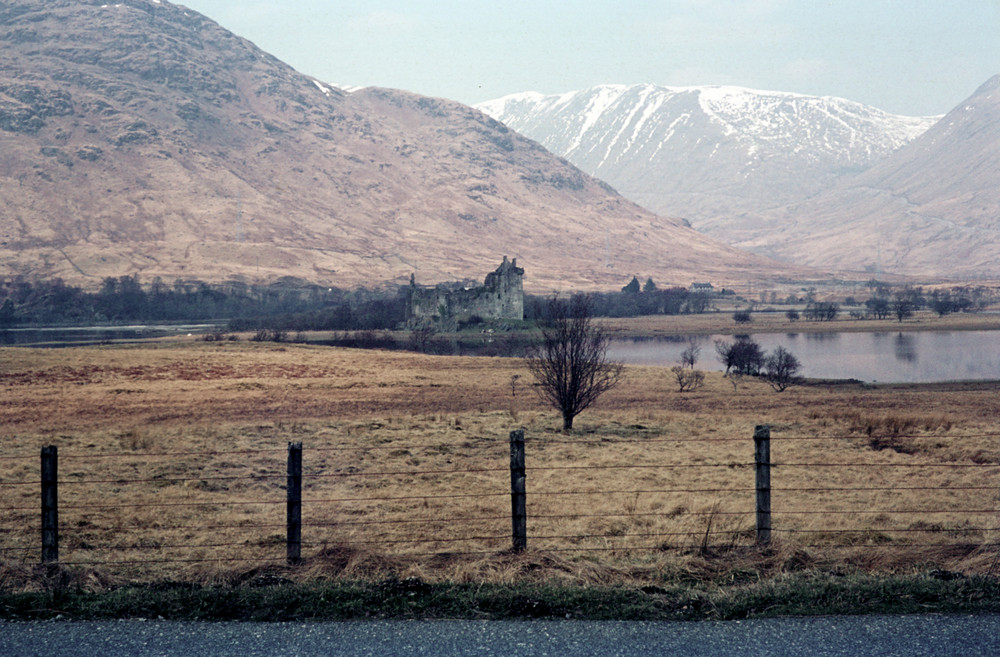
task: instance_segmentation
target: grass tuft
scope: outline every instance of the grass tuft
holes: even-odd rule
[[[769,617],[844,614],[963,613],[1000,611],[1000,585],[995,578],[951,576],[940,572],[898,577],[810,572],[768,578],[744,577],[728,585],[674,585],[572,587],[538,583],[511,585],[507,584],[429,583],[416,578],[357,581],[290,583],[278,580],[256,586],[253,580],[233,587],[212,587],[166,582],[94,592],[76,588],[57,588],[38,592],[0,593],[0,618],[15,620],[147,618],[194,621],[269,621],[346,620],[370,618],[489,619],[566,618],[596,620],[726,620]]]

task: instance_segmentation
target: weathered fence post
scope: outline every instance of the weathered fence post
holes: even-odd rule
[[[770,447],[770,427],[766,425],[757,425],[754,430],[756,486],[756,544],[762,547],[769,545],[771,538],[771,516]]]
[[[287,551],[287,561],[289,565],[299,564],[301,557],[301,527],[302,517],[301,513],[302,493],[302,442],[288,444],[287,487],[287,513],[286,517],[287,533],[286,545]]]
[[[56,446],[46,446],[41,449],[41,506],[42,550],[41,559],[42,563],[52,563],[59,561],[58,510],[58,497],[57,493],[58,473],[58,452]]]
[[[525,463],[524,429],[518,429],[510,433],[510,461],[513,550],[518,553],[526,548],[527,539],[526,522],[526,486]]]

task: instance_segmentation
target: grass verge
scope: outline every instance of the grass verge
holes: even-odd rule
[[[0,617],[9,620],[88,620],[138,618],[201,621],[326,621],[366,619],[472,619],[481,620],[545,618],[601,620],[725,620],[768,617],[849,614],[968,613],[1000,612],[1000,579],[980,576],[963,577],[942,573],[902,576],[848,575],[814,572],[789,575],[741,585],[674,584],[640,587],[576,587],[545,584],[429,583],[416,579],[390,579],[374,582],[326,582],[294,583],[275,578],[249,581],[237,586],[206,586],[172,583],[127,586],[98,592],[69,588],[20,593],[0,592]]]

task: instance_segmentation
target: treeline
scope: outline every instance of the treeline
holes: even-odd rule
[[[993,292],[985,287],[954,287],[950,289],[935,289],[928,292],[919,287],[906,286],[894,288],[884,284],[876,284],[873,289],[873,295],[863,303],[863,309],[850,310],[851,317],[857,319],[883,319],[892,317],[900,321],[909,317],[917,310],[928,309],[942,316],[958,312],[977,312],[984,309],[996,299]],[[830,319],[828,310],[821,319]]]
[[[55,279],[51,281],[30,281],[19,278],[0,281],[0,327],[43,325],[75,325],[173,321],[230,320],[233,325],[248,328],[262,328],[270,321],[280,324],[282,318],[288,318],[289,329],[306,330],[306,323],[336,330],[393,328],[405,319],[406,302],[403,288],[388,290],[348,290],[304,284],[300,281],[281,281],[265,286],[254,286],[241,283],[210,284],[198,281],[179,281],[169,285],[157,279],[144,287],[135,275],[104,279],[99,290],[90,292]]]
[[[396,329],[406,322],[407,302],[405,288],[394,290],[369,290],[364,288],[351,291],[341,291],[339,298],[329,300],[321,306],[304,309],[296,312],[262,313],[250,316],[246,315],[230,318],[229,329],[235,331],[263,330],[280,331],[367,331]]]
[[[723,290],[717,293],[694,291],[681,287],[658,288],[652,280],[648,278],[644,286],[640,286],[637,278],[633,278],[631,282],[617,292],[597,293],[587,294],[592,315],[598,317],[630,317],[662,314],[671,315],[704,313],[711,309],[712,301],[720,296],[735,296],[730,290]],[[525,319],[537,319],[543,317],[550,297],[533,297],[525,296]]]
[[[381,291],[351,292],[354,296],[349,300],[311,311],[234,319],[230,321],[230,329],[236,331],[267,329],[287,332],[332,330],[336,331],[355,330],[365,331],[397,328],[406,321],[406,293],[403,287],[396,293]],[[631,317],[644,315],[700,313],[710,309],[712,295],[704,293],[693,293],[681,287],[635,293],[622,291],[618,292],[588,294],[592,315],[600,317]],[[524,319],[528,322],[535,322],[545,317],[551,297],[538,295],[524,295]],[[473,316],[458,323],[458,330],[475,328],[487,322],[483,318]]]
[[[395,329],[405,324],[407,312],[407,286],[347,290],[314,285],[295,279],[280,280],[264,287],[235,282],[213,284],[197,281],[179,281],[167,284],[158,279],[143,285],[135,275],[104,279],[99,290],[90,292],[57,279],[49,281],[30,281],[23,278],[0,279],[0,328],[43,325],[74,325],[204,321],[227,322],[230,331],[374,331]],[[702,313],[711,310],[714,300],[736,296],[730,291],[694,291],[680,287],[658,288],[650,278],[643,285],[635,278],[619,291],[588,294],[592,315],[606,317],[629,317],[645,315]],[[995,300],[992,290],[984,287],[956,287],[949,290],[924,291],[917,287],[892,288],[882,283],[869,283],[873,295],[863,303],[848,298],[843,305],[849,307],[851,316],[882,318],[892,316],[903,319],[922,307],[941,314],[979,310]],[[805,319],[827,320],[836,318],[843,308],[837,304],[806,299]],[[544,317],[550,296],[524,295],[525,320],[532,322]],[[485,321],[480,317],[467,318],[458,328],[474,328]]]
[[[873,294],[862,302],[850,296],[845,299],[844,304],[812,300],[811,294],[804,299],[796,299],[793,294],[786,303],[806,303],[804,310],[790,309],[785,313],[789,320],[796,321],[802,318],[813,321],[830,321],[836,319],[845,310],[851,318],[860,320],[893,318],[901,321],[910,317],[918,310],[928,309],[940,316],[961,312],[980,312],[996,301],[996,291],[984,286],[974,287],[957,286],[949,289],[937,289],[926,291],[919,287],[907,286],[895,287],[882,283],[870,284]],[[753,321],[749,309],[733,313],[734,321],[739,324]]]
[[[355,331],[394,329],[405,323],[407,307],[406,287],[349,290],[305,284],[297,280],[281,281],[265,286],[254,286],[236,282],[213,284],[197,281],[178,281],[168,285],[157,278],[145,286],[135,275],[104,279],[98,291],[88,291],[56,279],[48,281],[32,281],[22,278],[0,279],[0,327],[47,325],[115,324],[172,321],[228,321],[230,331],[249,331],[263,329],[293,332],[315,330]],[[700,313],[708,309],[713,295],[675,287],[658,290],[648,282],[646,289],[590,294],[594,316],[623,317],[654,314]],[[543,316],[549,297],[525,295],[525,320],[533,321]],[[481,319],[473,317],[464,326],[479,324]]]

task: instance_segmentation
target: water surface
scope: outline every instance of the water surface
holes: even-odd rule
[[[906,332],[810,333],[760,334],[751,337],[767,352],[780,345],[796,356],[802,365],[802,375],[811,378],[857,379],[870,382],[933,382],[963,380],[1000,380],[1000,330],[943,332],[925,331]],[[722,371],[715,349],[715,340],[733,341],[733,336],[691,336],[685,337],[622,339],[613,340],[609,348],[609,358],[632,364],[671,366],[679,363],[682,351],[687,347],[689,339],[697,342],[701,349],[696,369]]]
[[[110,342],[142,340],[161,337],[204,333],[215,328],[216,324],[138,324],[132,325],[64,327],[48,327],[10,328],[0,330],[0,345],[15,346],[41,346],[48,347],[106,343]]]

